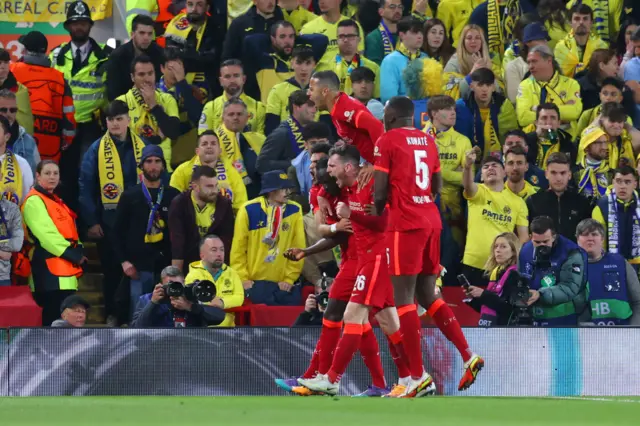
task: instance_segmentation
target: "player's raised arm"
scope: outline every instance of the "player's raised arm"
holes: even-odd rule
[[[476,160],[476,151],[472,149],[465,153],[465,160],[463,172],[463,176],[462,183],[463,181],[464,192],[467,198],[472,198],[476,194],[478,190],[478,186],[474,181],[474,175],[473,166]]]

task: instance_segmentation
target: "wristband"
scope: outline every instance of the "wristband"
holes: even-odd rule
[[[332,233],[336,233],[337,231],[337,223],[336,225],[335,223],[330,226],[330,230]]]

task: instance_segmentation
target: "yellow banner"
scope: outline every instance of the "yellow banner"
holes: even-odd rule
[[[75,2],[68,0],[3,0],[0,3],[0,22],[61,22],[65,22],[67,9]],[[84,0],[89,7],[93,21],[100,20],[110,17],[112,13],[112,0]]]

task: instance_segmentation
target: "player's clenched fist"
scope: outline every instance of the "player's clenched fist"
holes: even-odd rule
[[[290,248],[282,255],[289,260],[296,261],[302,260],[305,256],[305,253],[303,249],[297,248]]]
[[[336,214],[341,218],[345,219],[349,219],[351,213],[350,209],[347,204],[343,202],[339,202],[336,209]]]
[[[466,151],[465,156],[465,167],[469,168],[475,163],[477,156],[476,150],[473,149],[471,150]]]

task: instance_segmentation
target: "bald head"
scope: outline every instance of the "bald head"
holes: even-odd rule
[[[384,110],[384,117],[383,119],[385,127],[388,130],[396,128],[411,126],[413,125],[414,105],[412,100],[405,96],[394,96],[386,104]]]

